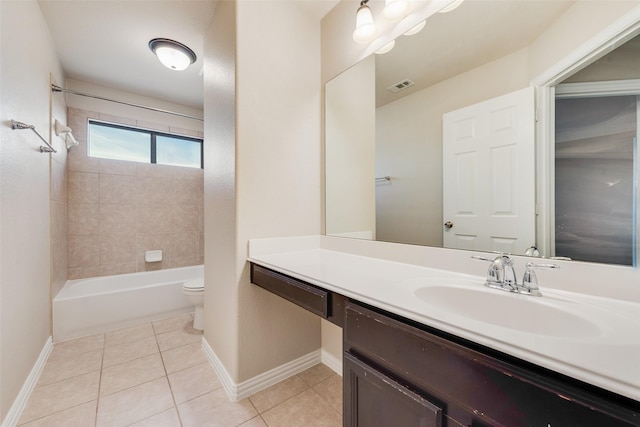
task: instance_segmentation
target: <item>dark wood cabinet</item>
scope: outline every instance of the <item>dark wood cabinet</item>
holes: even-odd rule
[[[640,427],[640,403],[478,344],[345,297],[339,294],[258,265],[251,264],[252,282],[342,327],[344,340],[343,377],[343,427],[452,427],[471,426],[478,427],[497,426],[516,427],[523,426],[556,427]]]
[[[344,386],[344,427],[440,425],[426,423],[420,418],[410,418],[398,424],[363,424],[356,415],[364,408],[383,408],[388,406],[391,413],[399,412],[399,404],[391,403],[390,392],[380,392],[361,395],[353,390],[354,380],[346,376],[356,377],[355,388],[362,388],[362,376],[384,378],[383,382],[398,390],[406,390],[405,403],[409,404],[419,397],[441,411],[442,426],[540,426],[545,427],[572,426],[640,426],[640,414],[638,402],[611,394],[528,363],[470,343],[377,309],[350,302],[346,308],[344,332],[345,367]],[[417,412],[409,411],[416,417]]]
[[[442,416],[440,408],[418,394],[346,352],[343,361],[343,373],[344,391],[350,395],[343,401],[348,403],[343,408],[343,425],[366,427],[395,426],[440,427],[442,423]]]

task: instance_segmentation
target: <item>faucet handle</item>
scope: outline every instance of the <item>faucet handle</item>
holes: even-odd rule
[[[513,262],[506,254],[501,254],[492,259],[476,255],[470,257],[477,260],[487,261],[491,263],[487,272],[487,277],[485,285],[489,287],[501,289],[515,289],[517,284]]]
[[[522,284],[519,289],[519,292],[535,296],[542,296],[538,286],[536,274],[534,268],[551,269],[556,269],[561,268],[556,264],[535,264],[530,262],[527,263],[522,282]]]

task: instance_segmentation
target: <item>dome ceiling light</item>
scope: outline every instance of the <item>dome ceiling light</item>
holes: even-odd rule
[[[197,58],[195,53],[190,48],[183,44],[173,40],[164,38],[156,38],[149,41],[149,47],[153,53],[157,56],[161,63],[170,69],[178,71],[185,70],[190,65],[195,62]]]

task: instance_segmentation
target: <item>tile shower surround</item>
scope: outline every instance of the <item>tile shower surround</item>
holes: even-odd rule
[[[111,116],[83,110],[68,108],[68,122],[80,144],[69,151],[67,163],[68,270],[68,279],[75,279],[203,264],[204,255],[203,170],[199,169],[104,159],[92,158],[87,156],[87,122],[89,118],[189,136],[202,137],[202,133]],[[163,250],[163,261],[158,263],[145,263],[144,258],[145,250]]]

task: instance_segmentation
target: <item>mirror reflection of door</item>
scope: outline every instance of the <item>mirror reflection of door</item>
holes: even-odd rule
[[[626,265],[637,265],[637,184],[638,170],[637,147],[639,103],[640,96],[632,95],[606,96],[602,93],[589,94],[588,87],[586,93],[570,96],[559,93],[556,98],[555,173],[555,254],[576,260]]]
[[[443,247],[524,254],[527,248],[535,245],[535,211],[534,94],[532,88],[527,88],[444,114],[443,115]]]

